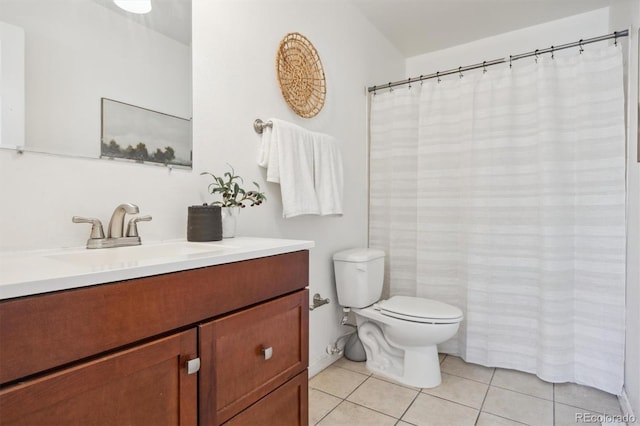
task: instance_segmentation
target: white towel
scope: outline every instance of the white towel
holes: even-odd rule
[[[321,214],[314,186],[313,163],[313,139],[311,134],[303,128],[291,123],[275,119],[270,119],[273,124],[271,131],[262,134],[268,138],[262,142],[266,145],[261,151],[268,151],[266,164],[267,170],[267,181],[280,184],[283,204],[283,217],[288,218],[308,214]],[[264,152],[260,153],[259,164],[264,167]]]
[[[270,153],[272,136],[273,136],[272,127],[263,127],[263,130],[258,158],[257,162],[260,167],[267,168]]]
[[[338,145],[333,137],[320,133],[312,132],[294,124],[271,118],[272,128],[264,128],[258,160],[258,165],[267,169],[267,182],[280,183],[283,206],[283,217],[288,218],[305,214],[326,215],[342,215],[343,173],[341,153]]]
[[[314,149],[314,184],[319,205],[321,215],[342,215],[343,185],[343,170],[341,153],[340,148],[337,142],[333,137],[326,135],[316,134],[313,145]]]

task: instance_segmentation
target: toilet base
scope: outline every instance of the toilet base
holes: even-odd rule
[[[371,372],[382,375],[399,383],[420,388],[431,388],[440,385],[441,379],[440,364],[436,345],[416,347],[399,347],[388,342],[379,327],[372,322],[364,322],[358,328],[358,333],[367,354],[366,366]]]
[[[419,351],[405,350],[404,363],[404,367],[401,371],[379,368],[378,364],[367,359],[366,366],[368,370],[402,384],[414,387],[425,388],[432,388],[441,385],[441,374],[438,355],[436,346],[432,346]]]

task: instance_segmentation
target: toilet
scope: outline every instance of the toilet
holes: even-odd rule
[[[416,387],[427,388],[438,386],[441,382],[441,377],[437,346],[455,335],[463,318],[463,313],[459,308],[437,301],[418,297],[394,296],[386,300],[379,300],[382,293],[384,274],[384,252],[380,250],[357,248],[335,253],[333,257],[338,301],[340,305],[351,310],[355,315],[359,337],[364,347],[367,358],[366,365],[369,370],[392,379],[400,383]]]

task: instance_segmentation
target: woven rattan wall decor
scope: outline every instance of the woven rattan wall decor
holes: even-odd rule
[[[326,82],[322,64],[319,55],[312,43],[300,33],[295,32],[288,34],[281,40],[276,57],[276,67],[278,82],[283,96],[288,105],[300,116],[306,118],[311,118],[317,115],[324,105],[326,93]]]

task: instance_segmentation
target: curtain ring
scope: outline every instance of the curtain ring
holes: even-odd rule
[[[441,82],[440,75],[439,77],[440,72],[438,71],[436,74],[438,84],[439,83]]]
[[[412,85],[411,87],[411,78],[408,78],[407,85],[408,83],[408,89],[411,89]]]
[[[538,53],[539,49],[536,49],[534,53],[535,53],[535,61],[537,64],[538,60]]]
[[[581,55],[584,50],[582,42],[583,42],[583,39],[580,39],[579,42],[579,52]]]
[[[391,93],[392,91],[393,93],[393,89],[391,85],[392,85],[392,82],[390,82],[388,83],[388,87]]]
[[[373,87],[373,91],[374,97],[377,93],[376,90],[377,86],[375,84]]]
[[[554,47],[552,44],[551,49],[551,58],[554,59]]]
[[[459,77],[462,78],[463,76],[462,72],[461,71],[461,67],[462,69],[461,65],[458,69],[459,73]]]
[[[511,70],[512,67],[512,55],[510,55],[509,58],[509,66]]]
[[[483,74],[487,72],[486,65],[486,61],[483,61]]]
[[[423,75],[420,75],[419,79],[421,87],[423,84]]]
[[[617,46],[617,31],[614,31],[614,46]]]

